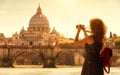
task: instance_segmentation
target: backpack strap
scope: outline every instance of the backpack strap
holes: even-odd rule
[[[104,65],[103,68],[104,69],[106,73],[110,73],[110,64],[108,62],[108,71]]]
[[[104,60],[103,64],[103,69],[104,69],[106,73],[110,73],[110,59],[112,55],[112,49],[107,47],[106,47],[104,52],[102,52],[104,53],[100,55],[103,56],[103,62]],[[105,68],[108,67],[108,69]],[[106,55],[107,52],[107,57]],[[106,59],[106,58],[107,58],[108,59]],[[105,58],[105,59],[104,59],[104,58]]]

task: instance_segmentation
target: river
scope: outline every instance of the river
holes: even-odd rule
[[[64,68],[60,67],[62,68],[0,68],[0,75],[80,75],[81,69],[83,68],[79,67],[68,68]],[[110,74],[106,74],[105,72],[105,75],[120,75],[120,67],[112,67],[111,70]]]

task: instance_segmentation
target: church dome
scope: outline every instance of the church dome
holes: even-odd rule
[[[46,17],[47,16],[45,16],[42,14],[35,14],[30,20],[29,25],[36,25],[45,26],[49,26],[49,23]]]
[[[50,30],[49,24],[48,20],[46,16],[42,14],[40,6],[39,6],[37,10],[37,13],[34,15],[32,17],[29,22],[29,25],[28,30],[32,31],[36,31],[49,32]]]

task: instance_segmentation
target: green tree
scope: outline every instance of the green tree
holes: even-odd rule
[[[114,40],[115,45],[120,45],[120,37],[116,37]]]
[[[114,33],[113,36],[115,38],[117,38],[118,37],[116,33]]]

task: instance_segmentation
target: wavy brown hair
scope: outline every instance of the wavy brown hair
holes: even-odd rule
[[[93,18],[95,19],[91,19],[90,22],[90,27],[92,34],[91,34],[94,38],[95,42],[98,42],[103,43],[103,41],[105,37],[107,28],[106,27],[106,26],[102,20],[98,18]]]

